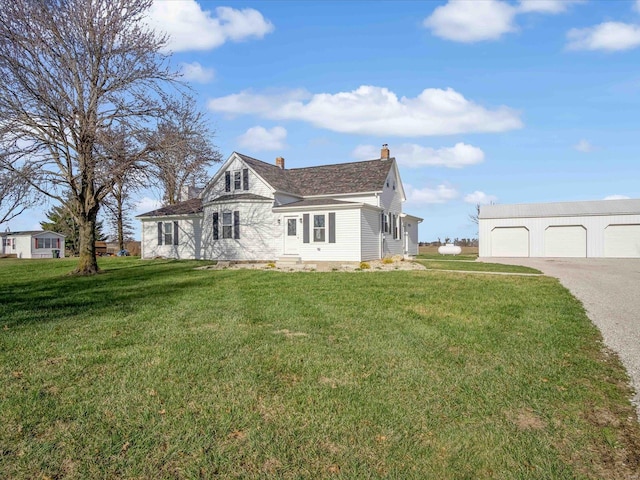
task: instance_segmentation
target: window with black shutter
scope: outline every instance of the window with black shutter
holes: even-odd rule
[[[243,182],[243,190],[249,190],[249,170],[246,168],[242,170]]]
[[[227,171],[225,173],[225,192],[230,192],[231,190],[231,172]]]
[[[303,243],[309,243],[310,239],[309,230],[309,214],[303,214]]]
[[[330,214],[329,212],[329,243],[336,243],[335,225],[336,217],[335,213],[331,212]]]

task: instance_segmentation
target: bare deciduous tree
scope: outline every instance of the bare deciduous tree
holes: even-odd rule
[[[36,173],[28,179],[37,190],[64,203],[67,194],[78,205],[77,220],[80,231],[79,262],[75,272],[82,274],[92,274],[99,271],[95,256],[95,225],[101,202],[111,189],[118,175],[129,170],[135,158],[118,160],[102,155],[98,147],[104,140],[105,132],[116,130],[122,125],[135,125],[159,114],[158,98],[162,98],[164,89],[176,79],[168,69],[165,56],[160,52],[166,40],[147,28],[143,20],[153,0],[0,0],[0,149],[3,153],[0,160],[6,168],[20,162]]]
[[[31,186],[27,180],[29,173],[20,169],[16,171],[10,171],[8,170],[0,171],[0,224],[7,222],[19,215],[25,210],[34,204],[35,200]]]
[[[214,134],[201,112],[199,112],[193,99],[185,95],[181,97],[168,100],[166,108],[166,115],[158,123],[157,128],[150,136],[149,143],[151,152],[150,159],[152,166],[151,175],[155,180],[162,193],[164,203],[170,205],[186,199],[183,194],[188,186],[203,186],[209,175],[206,168],[221,160],[221,155],[211,141]]]

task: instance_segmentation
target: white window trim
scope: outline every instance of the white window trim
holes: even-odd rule
[[[227,211],[222,211],[220,221],[221,230],[219,234],[219,239],[233,239],[233,211]],[[225,228],[229,227],[229,236],[225,235]],[[230,219],[228,224],[225,223],[225,218],[228,214],[229,219]]]
[[[313,216],[312,233],[311,231],[313,243],[327,243],[328,241],[327,215],[323,213],[319,214],[314,213]],[[316,217],[323,217],[323,227],[315,227],[315,221]],[[321,230],[323,233],[323,240],[316,240],[316,230]]]

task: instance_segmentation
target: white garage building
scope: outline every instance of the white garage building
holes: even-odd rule
[[[640,258],[640,199],[614,200],[529,204],[495,205],[481,206],[479,216],[479,257],[589,257]]]

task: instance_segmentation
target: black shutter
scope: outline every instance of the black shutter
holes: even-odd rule
[[[162,222],[158,222],[157,224],[158,232],[158,244],[160,247],[163,243],[163,224]]]
[[[225,192],[230,192],[231,190],[231,173],[228,171],[226,171],[225,174]]]
[[[242,172],[243,178],[243,190],[249,190],[249,171],[246,167]]]
[[[218,241],[219,237],[219,213],[214,211],[213,216],[213,221],[212,219],[213,227],[213,239]]]
[[[402,223],[403,223],[401,218],[399,218],[398,221],[399,235],[399,239],[402,239],[402,233],[403,227]]]
[[[309,214],[303,214],[303,243],[309,243]]]
[[[233,217],[234,239],[239,239],[240,237],[240,218],[239,211],[234,211],[233,213]]]
[[[173,234],[174,232],[173,239],[173,245],[179,245],[178,236],[179,231],[178,226],[178,221],[174,221],[173,224]]]
[[[380,232],[382,233],[384,232],[384,228],[385,216],[384,212],[381,212],[381,214],[380,221],[381,219],[380,228]]]
[[[335,228],[335,212],[331,212],[330,214],[329,212],[329,243],[336,243]]]

